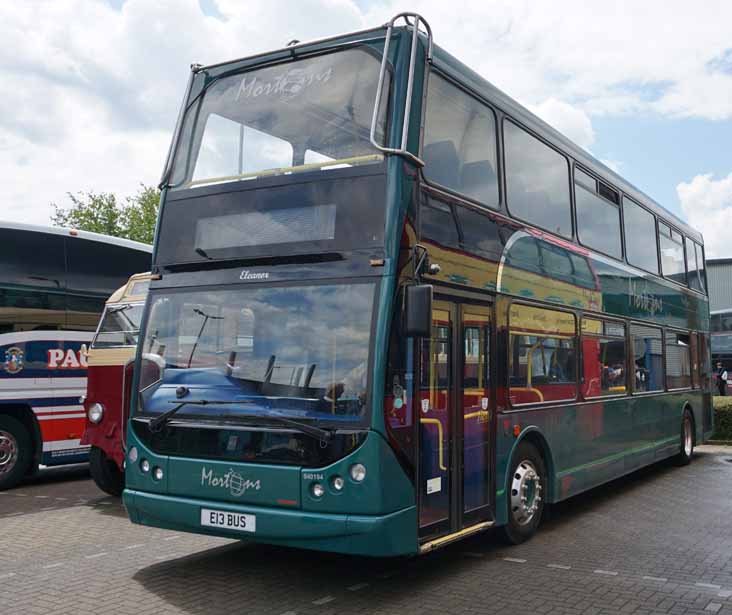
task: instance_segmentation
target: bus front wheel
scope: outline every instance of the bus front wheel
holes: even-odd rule
[[[103,450],[93,445],[89,454],[90,472],[95,483],[101,490],[109,494],[117,497],[121,496],[124,489],[124,475],[115,462],[107,456]]]
[[[693,456],[694,448],[694,425],[692,415],[688,408],[684,410],[682,417],[680,437],[680,442],[681,446],[679,455],[677,457],[677,465],[687,465],[690,463]]]
[[[502,529],[506,541],[510,544],[519,544],[529,539],[535,532],[539,525],[544,508],[544,503],[547,481],[546,467],[543,458],[535,446],[529,442],[523,441],[518,446],[512,458],[511,473],[508,480],[507,504],[508,508],[508,522]]]
[[[32,461],[32,444],[30,435],[24,425],[13,417],[0,415],[0,490],[12,488],[26,475]]]

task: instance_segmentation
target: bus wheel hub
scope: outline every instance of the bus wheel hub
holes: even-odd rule
[[[511,491],[511,509],[514,520],[520,525],[525,525],[531,522],[539,508],[542,498],[541,493],[543,488],[541,484],[541,478],[535,467],[531,461],[525,460],[517,465],[513,477]]]
[[[13,468],[17,459],[18,453],[17,443],[13,435],[4,431],[0,431],[0,475],[10,472]]]

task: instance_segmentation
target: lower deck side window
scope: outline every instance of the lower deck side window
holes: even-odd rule
[[[691,367],[690,338],[689,334],[670,331],[666,331],[666,384],[669,389],[687,388],[691,386]]]
[[[513,405],[552,401],[576,399],[576,344],[575,340],[576,328],[574,315],[567,313],[513,304],[510,314],[509,381],[510,398]]]
[[[631,329],[632,348],[634,360],[634,392],[660,391],[664,389],[663,343],[661,330],[654,327],[632,324]]]
[[[593,397],[623,394],[627,393],[627,358],[625,332],[625,324],[584,318],[582,324],[583,397]]]

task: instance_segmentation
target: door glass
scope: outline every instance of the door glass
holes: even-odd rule
[[[449,412],[452,387],[450,370],[451,360],[451,351],[450,347],[452,327],[450,311],[436,307],[433,310],[433,326],[431,338],[422,340],[420,379],[420,438],[421,442],[420,477],[420,528],[448,520],[450,507],[449,454],[450,423]]]
[[[462,406],[464,455],[463,490],[463,506],[466,513],[489,504],[489,438],[490,412],[489,408],[490,388],[489,376],[490,336],[490,313],[488,308],[469,307],[464,309],[462,316],[463,372],[463,383]]]

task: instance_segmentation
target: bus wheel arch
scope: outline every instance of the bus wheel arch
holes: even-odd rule
[[[37,424],[31,410],[26,407],[13,405],[0,407],[0,462],[7,464],[0,472],[0,489],[10,489],[26,476],[32,474],[38,468],[37,453],[40,447],[36,441],[40,435],[36,436]]]
[[[545,497],[547,503],[551,503],[555,502],[555,466],[551,450],[545,437],[538,427],[532,426],[525,429],[519,436],[512,447],[509,459],[513,460],[515,452],[522,441],[527,441],[537,449],[543,458],[547,474],[546,478],[547,486],[547,491]],[[506,475],[504,483],[508,489],[509,480],[510,480],[509,474],[511,469],[510,465],[506,469]]]
[[[0,415],[7,415],[12,417],[19,421],[27,430],[31,438],[32,452],[32,461],[27,474],[32,475],[38,470],[38,466],[41,462],[43,452],[42,437],[39,423],[32,408],[26,404],[20,404],[15,403],[0,405]]]

